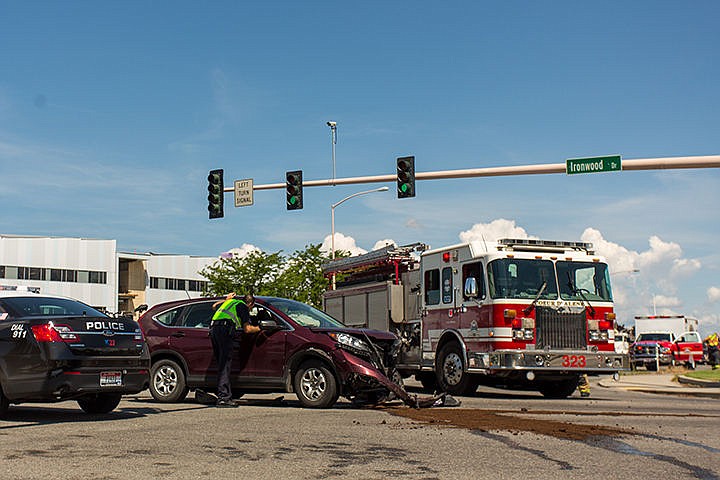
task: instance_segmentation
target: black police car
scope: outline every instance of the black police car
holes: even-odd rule
[[[113,318],[85,304],[71,299],[18,291],[0,291],[0,417],[6,413],[9,405],[27,402],[55,402],[75,399],[81,408],[87,413],[108,413],[117,407],[123,394],[135,394],[147,388],[149,381],[149,354],[142,334],[135,320]]]

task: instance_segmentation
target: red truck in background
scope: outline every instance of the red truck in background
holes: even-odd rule
[[[644,366],[649,370],[655,371],[662,365],[671,365],[684,364],[693,369],[696,364],[704,362],[702,340],[697,330],[698,320],[680,315],[653,315],[651,316],[635,316],[635,328],[636,338],[630,350],[632,367]]]

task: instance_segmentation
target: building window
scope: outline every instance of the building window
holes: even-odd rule
[[[45,269],[41,268],[33,267],[18,267],[18,274],[16,278],[26,280],[45,280]]]
[[[88,273],[88,283],[102,284],[106,284],[107,282],[107,276],[106,272],[90,271]]]

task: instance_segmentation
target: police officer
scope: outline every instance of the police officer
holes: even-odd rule
[[[214,313],[210,327],[210,334],[214,355],[218,365],[217,392],[217,407],[234,407],[238,405],[232,398],[230,378],[232,362],[233,339],[236,330],[240,330],[245,333],[255,333],[260,331],[259,327],[250,324],[249,313],[254,304],[254,299],[253,295],[247,295],[242,299],[237,299],[235,292],[230,292],[224,300],[220,300],[213,305]]]
[[[719,369],[720,359],[719,340],[717,332],[715,332],[704,339],[704,343],[706,343],[708,350],[708,358],[709,362],[712,366],[712,369]]]

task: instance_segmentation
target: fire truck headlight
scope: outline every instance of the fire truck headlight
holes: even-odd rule
[[[590,331],[589,337],[591,341],[595,341],[599,340],[599,332],[597,331]]]
[[[532,340],[533,338],[533,330],[531,329],[526,329],[524,332],[524,339],[527,340]]]
[[[519,339],[523,339],[524,337],[524,335],[523,330],[513,330],[513,334],[514,338]]]
[[[607,341],[608,339],[608,333],[607,331],[604,331],[600,332],[600,339],[604,341]]]

